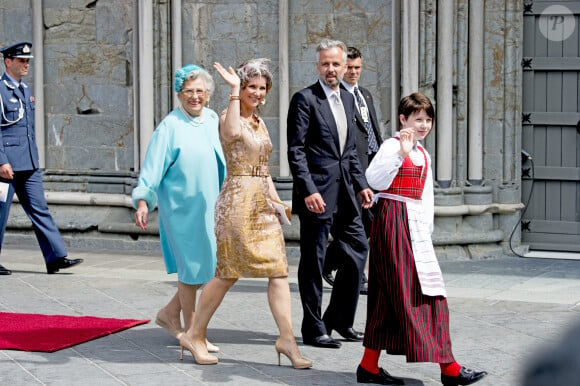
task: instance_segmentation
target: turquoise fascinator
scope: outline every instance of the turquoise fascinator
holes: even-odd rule
[[[180,92],[183,86],[185,79],[190,72],[197,70],[201,70],[203,69],[199,66],[193,64],[189,64],[177,70],[176,70],[174,78],[174,83],[173,87],[175,92]]]

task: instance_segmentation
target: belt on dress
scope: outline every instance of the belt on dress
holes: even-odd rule
[[[260,165],[256,166],[249,166],[241,169],[234,172],[230,173],[231,176],[241,176],[264,177],[269,177],[270,175],[268,166],[264,165]]]

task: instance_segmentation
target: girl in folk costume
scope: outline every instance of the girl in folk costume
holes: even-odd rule
[[[420,93],[415,93],[401,99],[398,110],[401,128],[395,137],[384,142],[366,172],[366,177],[370,186],[380,192],[375,195],[376,205],[370,240],[369,285],[366,328],[364,340],[365,352],[356,373],[358,383],[404,384],[402,379],[394,377],[378,366],[381,349],[395,355],[405,355],[408,362],[436,362],[441,366],[441,382],[447,386],[472,384],[484,377],[487,373],[467,369],[456,362],[452,353],[449,329],[449,315],[444,282],[434,251],[431,239],[434,216],[434,204],[433,181],[430,156],[419,142],[427,136],[432,128],[435,112],[430,99]]]

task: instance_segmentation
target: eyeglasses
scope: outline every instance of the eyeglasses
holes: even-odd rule
[[[190,98],[198,95],[202,96],[206,94],[206,90],[200,89],[183,89],[185,90],[181,90],[181,93],[188,98]]]

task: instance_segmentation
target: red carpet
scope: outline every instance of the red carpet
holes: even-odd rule
[[[25,351],[53,352],[108,335],[142,324],[148,323],[150,320],[119,319],[84,316],[79,317],[75,316],[8,313],[0,312],[0,349],[11,349]]]

